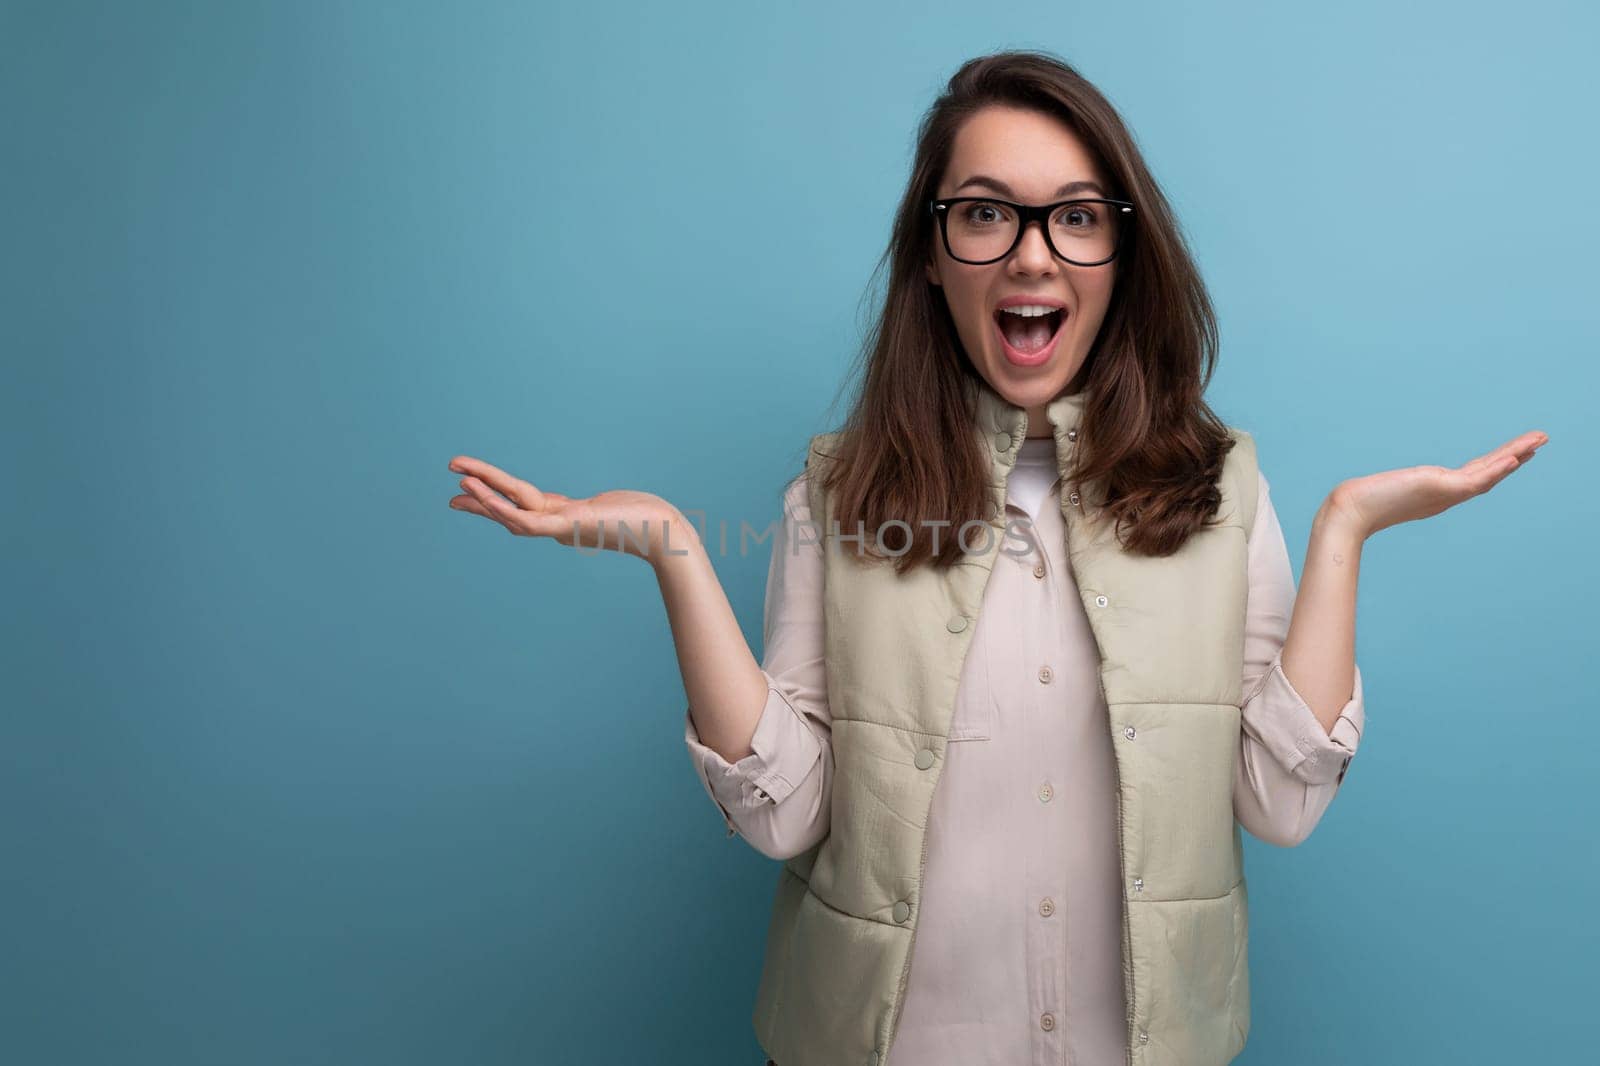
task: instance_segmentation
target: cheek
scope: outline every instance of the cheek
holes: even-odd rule
[[[945,275],[947,295],[962,327],[973,337],[980,337],[988,327],[991,313],[988,303],[988,294],[993,288],[993,283],[989,278],[972,276],[968,271],[952,271],[946,268]]]
[[[1080,278],[1075,286],[1079,299],[1084,319],[1097,320],[1101,318],[1110,301],[1115,282],[1114,274],[1107,273]]]

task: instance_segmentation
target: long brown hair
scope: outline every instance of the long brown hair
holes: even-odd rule
[[[975,416],[965,383],[978,374],[964,352],[943,293],[923,274],[937,233],[925,203],[937,193],[961,124],[981,108],[996,104],[1041,111],[1066,123],[1094,155],[1110,184],[1106,195],[1136,204],[1131,236],[1119,253],[1118,275],[1105,318],[1076,380],[1087,390],[1081,423],[1083,446],[1074,453],[1072,481],[1099,485],[1100,520],[1113,522],[1126,551],[1153,556],[1171,555],[1221,504],[1217,481],[1231,441],[1226,426],[1201,398],[1216,364],[1217,330],[1213,309],[1177,221],[1122,120],[1107,99],[1070,65],[1046,51],[1003,51],[970,60],[958,70],[920,123],[912,172],[874,278],[890,266],[887,292],[847,380],[861,381],[823,479],[840,529],[880,530],[901,574],[922,563],[948,568],[962,557],[961,543],[945,532],[935,555],[933,519],[955,531],[969,520],[994,521],[990,462],[972,428]]]

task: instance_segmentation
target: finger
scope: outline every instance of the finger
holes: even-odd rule
[[[1491,453],[1473,460],[1456,468],[1435,468],[1442,472],[1437,475],[1456,503],[1484,492],[1516,465],[1512,455]]]
[[[1531,458],[1534,453],[1548,441],[1548,436],[1541,431],[1529,431],[1502,446],[1503,450],[1515,455],[1519,462]]]
[[[1473,470],[1486,465],[1498,465],[1506,455],[1515,455],[1520,461],[1530,456],[1549,439],[1547,434],[1537,430],[1530,430],[1463,465],[1462,470]]]
[[[1549,437],[1540,431],[1533,431],[1524,435],[1526,440],[1522,447],[1516,448],[1516,453],[1520,461],[1531,459],[1544,444],[1548,443]]]
[[[507,498],[494,487],[482,479],[472,475],[468,475],[461,480],[460,484],[463,490],[472,494],[474,498],[487,506],[492,502],[507,503]],[[515,507],[515,500],[510,503]]]
[[[1486,465],[1472,477],[1474,495],[1482,494],[1502,481],[1513,471],[1519,468],[1525,460],[1520,459],[1515,453],[1508,453],[1501,456],[1498,462]]]
[[[542,510],[546,505],[545,494],[531,484],[493,465],[468,456],[458,456],[448,465],[452,471],[474,476],[521,507],[530,510]]]
[[[561,540],[564,533],[576,538],[573,519],[553,512],[534,512],[520,509],[508,502],[475,478],[464,478],[462,484],[471,495],[465,497],[457,497],[451,501],[462,500],[476,508],[475,512],[498,522],[515,535],[545,536]]]
[[[469,494],[451,498],[449,504],[452,509],[478,515],[495,522],[515,534],[525,534],[535,536],[547,536],[558,539],[560,534],[570,531],[570,523],[558,517],[533,515],[527,512],[521,512],[523,529],[515,529],[508,525],[501,514],[491,511]]]
[[[490,512],[469,495],[459,495],[451,498],[449,505],[452,509],[481,516],[498,522],[498,517]]]
[[[491,505],[487,505],[474,496],[468,494],[453,497],[450,502],[451,508],[483,517],[495,522],[515,534],[518,530],[509,525],[506,511],[494,509]],[[508,506],[502,503],[502,507]]]
[[[488,512],[488,516],[498,521],[514,533],[522,531],[522,519],[528,513],[523,511],[513,502],[507,500],[481,480],[473,476],[462,478],[461,486],[474,500]]]

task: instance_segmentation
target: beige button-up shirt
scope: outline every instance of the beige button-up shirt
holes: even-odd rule
[[[1009,534],[996,558],[958,690],[944,769],[932,803],[919,927],[895,1048],[896,1060],[926,1066],[974,1066],[985,1063],[1093,1066],[1127,1061],[1114,758],[1097,674],[1099,654],[1068,563],[1053,439],[1025,439],[1008,483],[1007,520],[1031,520],[1029,553]],[[783,533],[775,539],[766,592],[763,669],[770,687],[747,757],[731,764],[700,742],[691,713],[686,713],[685,741],[698,774],[729,828],[767,856],[781,860],[803,852],[829,832],[832,757],[822,627],[822,548],[795,532],[810,516],[804,474],[785,492]],[[1249,537],[1242,720],[1234,793],[1235,818],[1254,837],[1288,847],[1306,838],[1333,799],[1365,725],[1360,674],[1330,736],[1281,671],[1281,656],[1296,592],[1287,548],[1262,475],[1255,521]]]

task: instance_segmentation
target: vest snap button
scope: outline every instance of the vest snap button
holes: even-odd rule
[[[910,912],[910,906],[904,901],[898,901],[894,904],[893,911],[894,922],[903,923],[909,918]]]
[[[1103,595],[1098,595],[1095,600],[1096,605],[1100,607],[1104,607],[1108,605],[1108,598]]]
[[[1136,892],[1142,892],[1143,883],[1142,878],[1135,878],[1133,884]]]
[[[1070,503],[1074,506],[1079,506],[1081,497],[1077,491],[1071,492],[1069,497]]]
[[[1075,427],[1068,430],[1067,435],[1067,439],[1074,442],[1076,441],[1078,432]]]
[[[934,753],[931,749],[923,748],[918,751],[915,756],[915,764],[918,769],[927,770],[932,766],[935,760]]]
[[[954,633],[962,632],[967,627],[967,620],[964,616],[958,615],[947,621],[947,628],[949,632]]]
[[[1136,735],[1136,728],[1130,725],[1124,728],[1124,734],[1129,740],[1134,739]]]
[[[880,1060],[880,1053],[874,1049],[869,1056],[868,1062],[868,1066],[879,1066]]]
[[[995,446],[999,452],[1004,452],[1009,451],[1012,446],[1012,441],[1011,434],[1006,431],[1002,431],[995,434]]]
[[[1147,1044],[1149,1039],[1148,1032],[1142,1029],[1139,1032],[1139,1042],[1142,1044]]]

